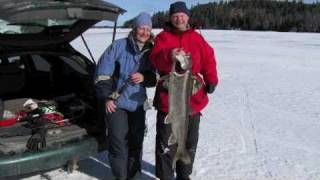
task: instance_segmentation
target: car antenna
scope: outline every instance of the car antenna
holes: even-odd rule
[[[95,59],[94,59],[92,54],[87,44],[87,43],[84,38],[82,34],[81,33],[81,37],[86,47],[86,48],[90,55],[95,65],[96,63]]]

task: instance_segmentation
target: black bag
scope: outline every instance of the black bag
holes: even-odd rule
[[[61,96],[54,98],[54,100],[58,105],[58,109],[64,116],[66,118],[70,119],[70,121],[75,121],[80,118],[83,118],[84,114],[85,114],[86,110],[89,106],[75,94],[73,93],[72,93],[62,96]]]

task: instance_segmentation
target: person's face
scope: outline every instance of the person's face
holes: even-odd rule
[[[172,14],[170,17],[171,22],[174,27],[180,30],[186,30],[187,28],[188,23],[189,19],[189,16],[186,14],[182,12],[179,12]]]
[[[137,29],[136,37],[137,41],[141,42],[139,43],[144,43],[148,40],[149,40],[151,34],[151,30],[153,30],[148,26],[142,25],[144,26],[139,26]]]

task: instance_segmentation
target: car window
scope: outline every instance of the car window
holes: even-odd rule
[[[8,63],[19,63],[20,61],[20,56],[10,56],[12,57],[8,57]]]
[[[13,71],[14,72],[19,71],[23,69],[25,69],[25,65],[22,63],[21,56],[9,56],[2,60],[2,63],[0,63],[1,66],[6,69],[5,72],[9,72]]]
[[[77,20],[64,20],[52,19],[36,20],[20,22],[21,23],[15,22],[9,22],[2,19],[0,19],[0,34],[33,34],[42,32],[45,28],[55,26],[64,26],[69,27],[76,23]]]
[[[88,71],[87,73],[86,68],[85,64],[81,63],[78,62],[76,58],[77,57],[73,57],[72,59],[68,57],[60,56],[60,57],[63,61],[65,63],[69,66],[74,70],[82,74],[87,75],[88,75]]]
[[[49,72],[51,68],[51,65],[47,62],[48,61],[41,56],[39,55],[32,55],[33,64],[34,64],[36,70],[38,71]]]
[[[15,93],[20,92],[25,85],[26,81],[25,66],[22,62],[22,58],[19,56],[12,56],[8,57],[1,57],[0,70],[0,85],[1,83],[0,90],[0,97],[5,97],[4,94],[9,93]]]

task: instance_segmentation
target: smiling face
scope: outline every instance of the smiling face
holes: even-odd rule
[[[173,26],[179,30],[184,31],[187,29],[187,26],[189,22],[189,16],[186,14],[182,12],[178,12],[176,13],[175,13],[170,16],[170,20]]]
[[[149,40],[151,34],[151,30],[153,30],[148,26],[145,25],[137,27],[136,34],[136,38],[138,42],[143,43],[144,43]]]

